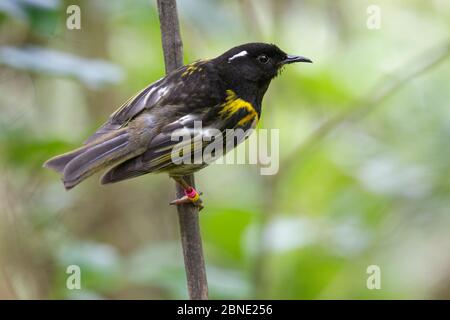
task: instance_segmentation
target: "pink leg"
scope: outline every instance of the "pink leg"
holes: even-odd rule
[[[203,209],[202,200],[200,197],[201,193],[197,192],[198,191],[194,188],[190,186],[181,178],[176,177],[178,178],[173,177],[175,181],[181,185],[184,190],[185,195],[182,197],[178,199],[173,200],[170,204],[171,205],[179,205],[183,204],[190,203],[199,208],[199,210]]]

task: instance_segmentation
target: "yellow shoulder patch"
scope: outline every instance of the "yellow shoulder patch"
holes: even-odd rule
[[[237,125],[242,126],[250,121],[254,121],[256,118],[256,123],[258,120],[258,114],[252,104],[240,98],[239,99],[233,90],[227,90],[226,102],[222,105],[222,109],[219,113],[219,115],[228,119],[234,114],[242,109],[246,110],[248,114],[239,121]]]

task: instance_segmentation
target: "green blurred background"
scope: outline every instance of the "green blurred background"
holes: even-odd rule
[[[245,42],[260,41],[276,43],[285,51],[310,57],[315,64],[290,66],[272,84],[264,100],[263,115],[259,128],[280,128],[280,170],[277,176],[261,176],[256,165],[213,165],[195,175],[206,205],[200,216],[211,298],[339,299],[450,298],[450,104],[450,60],[448,52],[450,35],[450,2],[446,0],[423,1],[309,0],[178,0],[186,62],[214,57],[231,47]],[[164,74],[158,16],[154,1],[97,0],[91,1],[25,0],[1,0],[0,5],[0,298],[18,299],[93,298],[187,298],[176,210],[167,203],[174,198],[174,183],[165,175],[149,175],[111,186],[98,186],[98,175],[67,193],[56,174],[40,167],[47,158],[77,146],[127,98]],[[81,9],[81,30],[66,29],[67,7],[75,2]],[[81,290],[66,289],[67,267],[72,264],[81,266]],[[368,265],[381,267],[381,290],[369,290],[366,285]],[[381,10],[381,29],[367,28],[368,6],[377,4]],[[426,64],[434,64],[417,75],[409,75]],[[391,89],[388,98],[378,99]],[[406,80],[397,88],[396,82]]]

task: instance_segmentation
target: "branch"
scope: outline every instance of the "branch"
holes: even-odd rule
[[[199,223],[198,208],[190,204],[186,204],[177,206],[184,259],[187,281],[188,292],[191,300],[201,300],[208,299],[208,291],[200,228]],[[176,0],[157,0],[158,7],[166,73],[169,73],[182,65],[183,63],[182,42],[180,34],[178,17],[177,13]],[[190,186],[195,187],[194,175],[189,175],[184,177],[185,180]],[[184,190],[176,183],[176,193],[178,198],[184,196]]]

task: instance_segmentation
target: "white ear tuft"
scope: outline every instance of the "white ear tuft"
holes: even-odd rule
[[[229,63],[234,59],[240,57],[242,57],[248,54],[249,53],[245,50],[242,51],[234,55],[228,59],[228,63]]]

